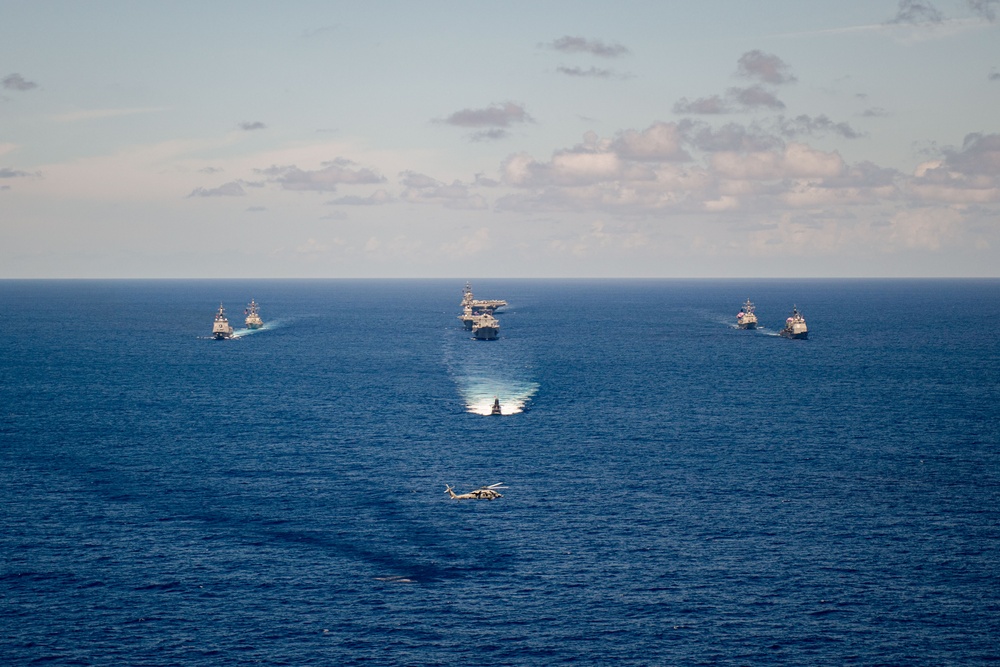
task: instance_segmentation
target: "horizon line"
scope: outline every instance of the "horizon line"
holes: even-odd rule
[[[136,276],[116,277],[85,277],[79,276],[65,277],[0,277],[0,282],[27,281],[443,281],[500,280],[575,281],[636,281],[640,280],[661,281],[684,281],[777,280],[786,281],[855,280],[1000,280],[1000,276],[949,276],[945,275],[925,276],[841,276],[829,275],[823,276],[646,276],[476,276],[432,276],[385,276],[297,277],[140,277]]]

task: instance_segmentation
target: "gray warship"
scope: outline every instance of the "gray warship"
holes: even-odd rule
[[[247,316],[245,320],[246,328],[251,330],[255,329],[259,329],[263,327],[263,322],[259,315],[259,305],[252,299],[245,312]]]
[[[793,304],[793,308],[791,316],[786,319],[785,327],[779,333],[780,336],[792,339],[807,339],[808,335],[808,331],[805,319]]]
[[[758,321],[754,311],[755,311],[755,305],[748,299],[743,306],[741,311],[737,314],[737,327],[740,329],[747,329],[751,330],[757,328]]]
[[[220,303],[219,309],[214,318],[213,331],[213,337],[217,340],[223,340],[232,337],[234,330],[230,325],[226,317],[223,305]]]

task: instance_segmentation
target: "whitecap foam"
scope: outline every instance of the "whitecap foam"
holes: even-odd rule
[[[261,327],[257,329],[239,329],[234,331],[232,338],[240,338],[255,334],[272,330],[280,327],[284,324],[283,320],[275,319],[267,322]]]
[[[505,381],[500,379],[478,378],[455,379],[465,402],[467,412],[482,415],[491,415],[494,402],[498,399],[501,407],[501,415],[510,415],[523,412],[527,404],[537,391],[539,387],[538,383],[532,382]]]

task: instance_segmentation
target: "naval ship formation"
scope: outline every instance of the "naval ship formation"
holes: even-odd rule
[[[225,310],[221,302],[219,308],[215,316],[212,333],[215,340],[223,340],[232,338],[234,334],[234,330],[225,314]],[[259,305],[252,299],[245,312],[247,316],[245,320],[246,329],[251,330],[263,328],[263,322],[259,314]]]
[[[463,323],[466,330],[472,331],[474,338],[478,340],[495,340],[499,339],[500,323],[493,315],[508,304],[505,300],[481,300],[475,299],[471,288],[471,284],[467,282],[464,289],[461,304],[463,311],[458,317]]]
[[[805,319],[795,306],[793,306],[792,315],[786,319],[785,325],[778,333],[780,336],[792,339],[808,339],[808,330]],[[758,325],[754,304],[748,299],[740,311],[737,315],[737,328],[742,329],[756,329]]]

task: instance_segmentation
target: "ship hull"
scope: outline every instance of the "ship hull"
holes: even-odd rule
[[[498,329],[491,327],[481,327],[473,331],[476,340],[497,340],[499,333]]]
[[[745,323],[738,323],[738,328],[742,330],[753,330],[757,328],[757,322],[747,322]]]
[[[786,338],[800,340],[806,340],[808,337],[808,332],[801,332],[797,333],[785,330],[782,330],[779,335]]]
[[[217,340],[224,340],[233,336],[234,330],[232,327],[224,323],[216,323],[218,324],[213,329],[213,338]]]

